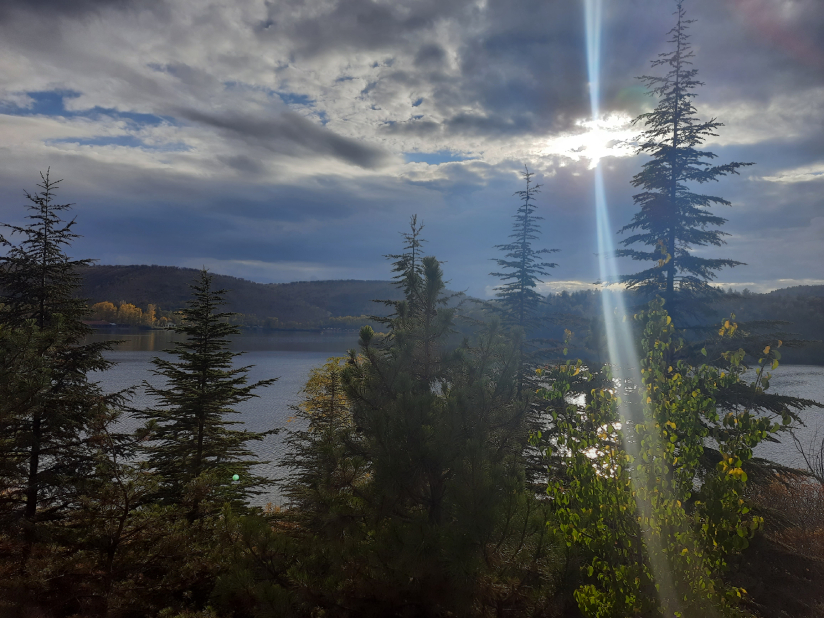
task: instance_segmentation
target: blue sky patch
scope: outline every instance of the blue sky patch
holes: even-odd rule
[[[90,109],[75,111],[66,109],[65,100],[79,97],[80,93],[73,91],[56,91],[27,92],[26,95],[34,101],[30,107],[9,106],[1,109],[2,113],[9,115],[28,116],[39,115],[72,118],[78,117],[95,119],[104,116],[125,120],[140,126],[156,126],[163,123],[177,124],[173,118],[151,114],[132,112],[124,112],[108,108],[96,106]]]
[[[284,92],[277,92],[278,95],[285,104],[290,105],[313,106],[315,101],[307,95]]]

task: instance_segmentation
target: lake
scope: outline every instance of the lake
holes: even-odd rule
[[[271,378],[279,378],[275,384],[257,391],[258,396],[237,406],[240,413],[234,420],[243,420],[246,429],[257,432],[275,428],[290,427],[290,419],[294,413],[290,407],[298,403],[310,370],[321,365],[332,356],[345,356],[348,349],[357,347],[358,333],[350,331],[325,331],[321,333],[313,332],[271,332],[246,334],[232,338],[230,347],[236,351],[244,351],[243,355],[235,359],[235,366],[253,365],[248,374],[250,383]],[[150,361],[156,356],[171,358],[161,352],[182,337],[171,331],[154,330],[135,333],[98,332],[90,337],[89,341],[123,340],[116,350],[106,353],[104,357],[118,363],[107,371],[92,375],[101,385],[105,392],[113,392],[142,384],[144,380],[156,387],[163,386],[163,380],[151,373],[153,366]],[[276,465],[284,453],[281,434],[249,443],[250,448],[259,459],[271,463],[254,468],[255,473],[274,479],[281,478],[286,471]],[[147,408],[155,402],[142,387],[138,388],[131,405],[136,408]],[[281,499],[275,487],[269,493],[257,497],[255,504],[265,505],[268,501],[280,505]],[[129,432],[138,426],[139,420],[126,417],[118,429]]]
[[[252,365],[249,375],[250,382],[278,377],[276,384],[256,392],[259,396],[240,405],[237,420],[242,420],[251,432],[291,426],[293,412],[290,407],[298,403],[310,370],[321,365],[332,356],[345,356],[348,349],[357,347],[358,333],[351,331],[325,331],[320,332],[248,332],[231,339],[231,349],[246,352],[236,359],[236,366]],[[93,374],[107,393],[143,384],[144,379],[157,388],[162,386],[162,380],[151,374],[151,359],[156,356],[165,356],[162,351],[181,337],[171,331],[97,332],[89,340],[124,340],[119,347],[104,356],[118,364],[106,372]],[[824,366],[783,365],[773,372],[770,391],[824,401]],[[271,462],[255,469],[256,473],[274,479],[281,478],[285,471],[276,465],[284,454],[281,436],[268,436],[263,442],[250,442],[250,447],[259,459]],[[803,467],[803,462],[788,436],[782,444],[761,444],[755,454],[788,466]],[[807,410],[804,419],[806,426],[798,429],[797,434],[808,445],[818,431],[819,439],[824,439],[824,408]],[[281,503],[279,492],[273,487],[255,500],[256,504]],[[131,404],[137,408],[149,407],[154,401],[139,387]],[[124,418],[121,430],[133,430],[139,424],[134,418]]]

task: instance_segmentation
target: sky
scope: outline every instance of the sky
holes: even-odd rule
[[[637,77],[660,73],[649,62],[670,49],[666,35],[675,22],[673,0],[612,0],[604,3],[600,118],[591,119],[582,0],[4,0],[0,6],[0,222],[20,224],[25,216],[25,191],[35,192],[41,170],[63,180],[57,202],[72,202],[79,235],[69,251],[73,258],[95,258],[102,264],[158,264],[200,268],[261,282],[336,279],[389,279],[391,269],[384,255],[398,252],[413,213],[424,223],[425,250],[440,259],[450,288],[488,299],[494,293],[497,245],[508,242],[525,165],[542,187],[536,201],[543,228],[534,248],[558,249],[551,274],[540,287],[543,293],[591,289],[598,276],[593,179],[596,162],[603,168],[614,236],[635,214],[631,181],[646,160],[631,145],[643,126],[630,121],[655,106]],[[699,190],[732,202],[714,210],[725,218],[726,246],[695,249],[697,256],[731,258],[747,264],[719,272],[716,284],[761,292],[784,287],[824,283],[824,35],[824,2],[815,0],[685,0],[700,87],[694,100],[700,120],[715,118],[725,125],[701,147],[722,162],[756,163]],[[640,270],[638,263],[620,263],[619,272]]]

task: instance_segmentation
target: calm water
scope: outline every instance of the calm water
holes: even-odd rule
[[[348,349],[357,347],[357,332],[325,332],[323,333],[295,333],[291,332],[244,335],[233,338],[231,348],[246,352],[235,360],[235,366],[253,365],[248,374],[250,383],[271,378],[279,378],[273,385],[257,390],[258,397],[239,405],[237,420],[242,420],[251,432],[292,426],[290,419],[294,413],[289,407],[298,403],[310,370],[321,365],[330,357],[345,355]],[[126,340],[117,349],[104,355],[117,364],[108,371],[95,375],[106,393],[143,384],[144,380],[156,387],[163,386],[163,380],[151,374],[151,359],[156,356],[167,357],[162,351],[178,338],[174,333],[165,331],[145,331],[138,334],[96,333],[90,340]],[[256,473],[274,479],[282,477],[285,471],[275,466],[284,454],[281,434],[250,443],[250,448],[259,459],[270,463],[255,468]],[[132,402],[132,407],[141,408],[151,406],[155,402],[142,388],[138,388]],[[280,504],[281,500],[276,488],[272,487],[266,495],[259,496],[255,502],[263,505],[269,502]],[[137,419],[127,417],[122,421],[121,430],[132,430],[139,425]]]
[[[245,334],[232,339],[232,349],[246,352],[236,359],[236,366],[253,365],[249,373],[250,382],[277,377],[278,382],[267,388],[258,390],[259,396],[240,405],[238,417],[251,432],[291,426],[292,411],[289,407],[298,403],[310,370],[323,364],[329,357],[345,355],[347,350],[357,346],[357,332],[326,332]],[[144,380],[157,387],[162,386],[162,380],[151,374],[151,358],[164,355],[162,350],[170,346],[177,336],[168,331],[145,331],[138,334],[95,334],[92,340],[119,339],[126,341],[106,356],[118,364],[97,378],[106,392],[111,392],[142,384]],[[824,401],[824,367],[784,365],[773,372],[770,391]],[[249,445],[259,459],[272,462],[256,469],[257,473],[274,479],[281,478],[285,471],[275,465],[285,455],[281,436],[268,436],[263,442],[253,442]],[[803,467],[803,463],[789,436],[780,444],[762,444],[755,454],[788,466]],[[817,431],[820,439],[824,439],[824,409],[813,408],[805,412],[804,420],[807,426],[798,429],[797,434],[805,445],[810,443]],[[137,408],[149,407],[154,401],[139,387],[131,405]],[[280,495],[274,487],[255,502],[281,504]],[[136,419],[125,418],[122,428],[128,430],[137,427]]]

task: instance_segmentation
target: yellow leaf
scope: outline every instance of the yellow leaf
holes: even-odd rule
[[[769,353],[771,346],[768,345],[764,348],[763,353],[764,355],[769,354]]]
[[[668,326],[672,321],[670,316],[667,316],[667,319],[666,322]]]

